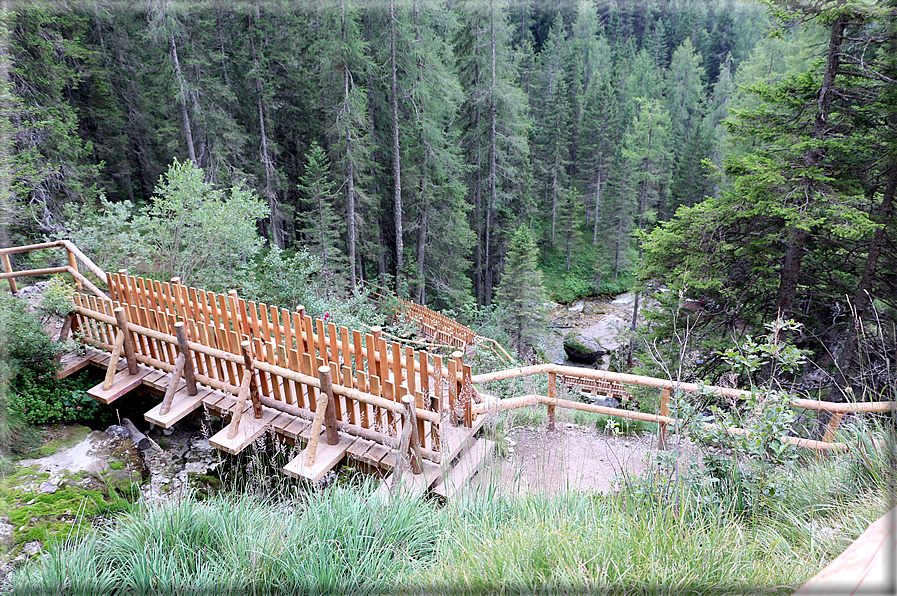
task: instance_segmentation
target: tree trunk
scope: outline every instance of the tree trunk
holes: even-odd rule
[[[597,179],[595,195],[595,205],[593,229],[593,238],[592,242],[593,246],[597,246],[598,242],[597,240],[598,234],[598,217],[600,201],[600,191],[601,183],[600,168],[597,173]]]
[[[252,41],[251,46],[253,57],[253,65],[256,72],[255,84],[257,96],[257,104],[260,132],[260,159],[264,168],[265,176],[265,196],[267,200],[270,212],[270,222],[271,242],[281,249],[285,248],[284,243],[283,222],[273,183],[274,172],[275,168],[269,148],[268,138],[266,132],[264,96],[261,80],[261,70],[254,41]],[[252,22],[257,25],[257,20]]]
[[[876,273],[878,261],[885,241],[885,224],[892,216],[894,194],[897,189],[897,159],[893,159],[891,165],[889,177],[882,199],[877,218],[882,225],[875,230],[869,249],[862,276],[853,299],[853,305],[855,312],[854,320],[845,331],[844,344],[837,361],[836,384],[842,391],[846,391],[849,385],[847,377],[853,367],[854,360],[863,323],[863,317],[870,304],[871,299],[872,283]]]
[[[188,152],[191,162],[198,167],[193,137],[192,129],[188,112],[187,101],[188,91],[185,79],[182,73],[175,43],[174,35],[170,35],[171,53],[175,71],[175,77],[179,85],[179,97],[185,134],[188,147]]]
[[[390,25],[389,29],[390,43],[391,89],[391,96],[394,168],[393,172],[394,184],[394,206],[396,261],[395,292],[401,295],[401,277],[403,266],[403,241],[401,185],[398,104],[396,51],[395,47],[396,31],[395,0],[390,0]]]
[[[354,180],[355,166],[352,151],[352,130],[351,125],[347,133],[346,157],[348,169],[347,182],[347,241],[350,282],[353,292],[357,286],[356,263],[356,232],[355,209],[355,193]],[[344,106],[350,106],[350,81],[348,64],[343,64],[344,72]],[[341,28],[343,43],[348,44],[347,34],[345,2],[341,0]]]
[[[489,100],[490,120],[489,174],[489,193],[487,209],[486,230],[486,273],[484,299],[485,306],[491,304],[491,298],[493,286],[493,261],[491,251],[491,236],[492,220],[497,202],[496,162],[497,158],[497,109],[495,104],[496,86],[496,47],[494,9],[494,0],[490,0],[490,36],[491,72]]]
[[[840,63],[840,51],[846,26],[849,20],[844,16],[838,16],[832,24],[829,46],[823,78],[818,94],[817,106],[812,135],[814,139],[821,140],[828,135],[828,117],[834,96],[836,78]],[[806,242],[809,237],[809,231],[794,225],[790,231],[790,235],[780,274],[780,284],[776,302],[777,316],[786,316],[793,311],[801,273],[801,263]],[[809,168],[817,168],[823,161],[825,154],[823,148],[815,147],[807,151],[804,157],[804,163]],[[811,179],[806,182],[811,186],[815,184]]]

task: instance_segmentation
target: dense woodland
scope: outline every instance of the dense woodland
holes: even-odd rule
[[[668,340],[684,297],[701,305],[688,321],[709,349],[780,314],[805,324],[797,342],[826,373],[823,385],[885,387],[895,377],[893,323],[897,307],[897,265],[892,202],[897,179],[894,3],[776,2],[769,6],[730,0],[553,0],[372,0],[212,3],[159,0],[138,5],[100,0],[88,3],[25,4],[4,10],[0,77],[3,245],[62,235],[82,239],[93,215],[104,216],[105,243],[127,253],[129,218],[152,204],[170,169],[192,161],[203,173],[194,188],[231,189],[230,198],[254,195],[264,203],[245,220],[271,248],[314,253],[335,292],[369,281],[439,309],[511,304],[527,290],[511,286],[538,263],[551,296],[560,301],[666,282],[662,313],[645,333]],[[712,378],[720,359],[710,358],[694,374]],[[149,260],[144,269],[164,276],[167,263]]]

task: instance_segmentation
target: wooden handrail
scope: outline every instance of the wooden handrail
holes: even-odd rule
[[[704,386],[692,383],[678,382],[658,378],[552,364],[544,364],[505,370],[472,376],[473,384],[481,384],[499,380],[551,373],[582,378],[609,381],[665,389],[678,390],[694,393],[705,391],[725,397],[745,398],[751,395],[751,391],[713,386]],[[839,413],[883,412],[894,411],[896,402],[870,402],[840,403],[794,398],[789,405],[798,408]]]
[[[334,384],[333,389],[335,394],[357,400],[399,414],[405,411],[401,403],[354,389]],[[320,389],[320,382],[318,378],[307,375],[266,362],[254,361],[254,367],[259,370]],[[190,350],[233,363],[243,365],[244,361],[243,356],[235,354],[188,340],[187,344]],[[135,324],[129,323],[129,331],[177,346],[177,337]],[[117,320],[113,317],[75,305],[72,312],[117,327]],[[217,389],[222,389],[236,393],[239,388],[197,373],[195,378],[200,382]],[[155,359],[137,354],[137,360],[169,372],[173,371],[174,367]],[[438,413],[427,410],[417,409],[418,418],[439,424],[441,419]],[[111,350],[111,346],[107,348],[105,343],[102,348]],[[158,366],[163,363],[167,366]]]

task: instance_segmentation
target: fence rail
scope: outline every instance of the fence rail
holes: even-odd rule
[[[671,391],[695,393],[705,392],[731,398],[744,398],[750,395],[750,391],[713,386],[705,386],[637,375],[551,364],[535,365],[473,376],[470,381],[474,384],[485,384],[489,382],[545,374],[549,380],[547,396],[533,395],[525,396],[487,405],[479,404],[472,407],[475,414],[482,413],[492,410],[504,410],[543,404],[548,407],[550,423],[553,424],[555,408],[562,407],[626,418],[659,423],[659,444],[664,445],[666,428],[677,421],[668,415]],[[612,408],[558,399],[556,395],[556,384],[559,379],[569,382],[573,379],[602,383],[660,388],[659,415]],[[845,451],[848,447],[843,443],[831,442],[845,413],[886,412],[895,410],[895,402],[870,402],[838,403],[796,398],[790,401],[791,407],[828,412],[832,414],[822,441],[797,437],[783,437],[785,441],[795,446],[824,451]],[[746,434],[744,429],[731,427],[725,430],[731,434]]]

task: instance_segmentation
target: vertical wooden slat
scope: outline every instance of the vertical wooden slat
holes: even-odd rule
[[[454,359],[450,359],[446,362],[449,376],[448,385],[448,400],[449,420],[451,420],[453,424],[457,424],[457,384],[455,380],[457,374],[456,363]]]
[[[287,404],[293,405],[297,402],[294,397],[293,384],[292,386],[293,381],[284,377],[282,380],[282,384],[284,399]],[[284,346],[277,346],[278,360],[283,363],[284,368],[290,368],[290,363]]]
[[[365,339],[366,339],[367,355],[367,373],[369,377],[378,376],[376,357],[376,352],[377,348],[373,336],[370,334],[366,334]]]
[[[345,421],[345,415],[350,403],[350,399],[338,395],[334,395],[335,414],[338,420]],[[331,381],[334,377],[334,373],[339,371],[339,364],[336,362],[330,362],[329,366],[331,373]]]
[[[249,314],[251,330],[254,338],[262,338],[261,326],[258,315],[257,310],[258,305],[254,302],[248,302],[247,307]]]
[[[372,405],[365,403],[359,403],[360,413],[360,425],[364,428],[370,428],[372,417]],[[359,390],[368,393],[369,389],[367,385],[367,377],[364,371],[360,369],[357,369],[355,375],[356,386]]]
[[[219,360],[220,365],[223,367],[228,380],[231,385],[237,386],[236,363],[224,360],[225,361]],[[229,352],[229,347],[228,332],[222,327],[215,329],[215,334],[218,338],[218,348]],[[242,380],[242,374],[240,378]]]
[[[247,336],[251,335],[250,323],[247,314],[247,309],[246,300],[242,298],[237,299],[238,313],[242,334]],[[234,294],[236,294],[236,290],[231,290]]]
[[[267,362],[265,346],[266,345],[261,338],[255,338],[253,341],[254,352],[258,360],[263,362]],[[261,371],[257,371],[259,376],[260,388],[263,395],[270,398],[271,392],[267,374]]]
[[[392,366],[394,393],[393,398],[394,401],[400,402],[402,396],[405,392],[402,386],[403,380],[403,365],[402,346],[397,342],[392,342],[391,348],[392,356]]]
[[[281,378],[275,374],[270,374],[270,382],[274,397],[278,401],[283,401],[280,382]],[[268,363],[276,363],[276,357],[275,346],[273,342],[267,342],[265,345],[267,360]]]
[[[313,327],[314,324],[310,316],[306,315],[303,320],[306,331],[306,348],[305,352],[311,355],[313,360],[314,360],[316,345],[316,340]]]
[[[258,303],[259,313],[259,317],[262,328],[262,337],[266,343],[271,341],[271,334],[269,317],[267,305],[263,303]]]
[[[300,353],[304,353],[308,351],[306,345],[303,335],[304,335],[303,331],[304,325],[302,318],[298,312],[293,312],[292,316],[294,333],[296,341],[296,350]]]
[[[427,429],[426,422],[421,418],[416,418],[418,436],[421,446],[427,447],[427,441],[426,439],[427,435],[426,431]],[[424,409],[424,397],[421,391],[417,391],[411,394],[414,396],[413,404],[416,409]]]
[[[372,423],[374,427],[380,429],[383,433],[387,427],[387,422],[383,418],[383,410],[378,407],[373,407],[373,414]],[[380,378],[375,375],[369,376],[370,383],[369,392],[377,397],[381,396]]]
[[[145,339],[149,353],[152,358],[161,360],[158,354],[157,346],[158,345],[156,340],[145,336]],[[139,321],[141,326],[148,328],[150,328],[149,313],[150,311],[144,307],[140,307],[138,310]]]
[[[338,385],[342,384],[341,376],[339,370],[340,361],[339,352],[339,345],[337,335],[337,327],[332,323],[328,323],[327,328],[329,336],[329,345],[331,361],[337,364],[337,368],[335,370],[335,374],[332,374],[332,382]]]
[[[318,357],[329,363],[330,359],[327,353],[326,344],[326,338],[324,326],[324,322],[320,319],[316,319],[317,335],[317,345],[319,352]]]
[[[218,315],[220,322],[218,326],[225,329],[228,333],[231,329],[231,321],[228,310],[227,297],[222,294],[213,294],[217,299]],[[222,348],[226,350],[230,348]]]
[[[201,323],[205,323],[205,313],[203,307],[200,303],[198,297],[198,292],[196,288],[191,286],[189,289],[189,298],[194,319],[197,319]]]
[[[277,307],[270,304],[269,309],[271,319],[272,331],[272,339],[275,345],[283,345],[284,342],[281,330],[282,328],[279,321],[279,315]]]
[[[295,347],[293,340],[293,324],[290,312],[286,309],[281,309],[281,316],[283,324],[285,337],[284,340],[284,347],[287,354],[291,350]]]
[[[308,408],[308,402],[306,401],[307,389],[302,383],[296,383],[295,387],[296,391],[296,402],[298,406]],[[295,371],[300,372],[302,371],[301,359],[299,351],[295,349],[289,350],[290,368]]]
[[[415,395],[417,387],[416,386],[415,361],[415,350],[410,346],[406,346],[405,351],[405,370],[407,377],[407,382],[408,392],[413,395]]]
[[[303,369],[303,374],[309,374],[305,371],[315,370],[313,367],[312,355],[308,353],[303,353],[301,356],[301,362]],[[315,411],[316,407],[317,392],[314,387],[306,386],[308,392],[309,402],[308,406],[311,411]]]

